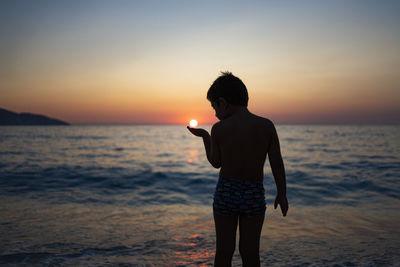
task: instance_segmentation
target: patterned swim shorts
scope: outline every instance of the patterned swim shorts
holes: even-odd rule
[[[231,179],[219,178],[214,195],[213,209],[217,214],[230,216],[234,215],[249,216],[258,216],[265,213],[266,207],[263,183],[258,181],[247,181],[236,179]]]

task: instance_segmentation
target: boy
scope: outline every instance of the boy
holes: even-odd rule
[[[288,202],[286,196],[286,183],[285,172],[277,133],[273,123],[269,120],[250,113],[247,108],[248,96],[246,87],[240,79],[228,72],[222,72],[222,75],[217,78],[208,90],[207,97],[215,111],[215,115],[220,121],[213,125],[210,135],[205,129],[187,127],[192,134],[203,138],[207,159],[213,167],[220,168],[219,178],[214,196],[213,211],[216,233],[216,252],[214,266],[231,266],[232,257],[235,249],[236,233],[237,226],[239,223],[239,250],[244,266],[260,266],[259,251],[259,241],[265,213],[265,201],[263,183],[263,168],[267,153],[277,188],[277,194],[274,205],[275,210],[279,204],[284,217],[288,209]]]

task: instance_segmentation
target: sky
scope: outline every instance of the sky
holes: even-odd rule
[[[1,0],[0,5],[0,107],[13,111],[37,113],[64,120],[73,124],[133,124],[138,123],[187,124],[190,119],[197,119],[200,125],[218,121],[206,97],[207,90],[222,71],[230,71],[246,84],[249,95],[249,110],[258,115],[266,117],[279,124],[400,124],[400,1],[340,1],[207,1],[176,0],[116,1],[89,0],[79,1]]]

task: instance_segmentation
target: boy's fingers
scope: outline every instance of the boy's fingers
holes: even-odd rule
[[[190,128],[192,127],[187,126],[187,129],[193,134],[195,134],[194,130],[196,129],[194,128]]]
[[[281,208],[283,216],[286,216],[287,210],[285,210],[282,208]]]
[[[288,204],[286,203],[284,203],[283,208],[281,204],[281,207],[283,216],[286,216],[288,209]]]

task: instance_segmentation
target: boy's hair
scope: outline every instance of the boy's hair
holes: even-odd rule
[[[217,102],[220,97],[224,98],[227,102],[234,105],[238,105],[247,107],[248,103],[248,94],[247,89],[243,82],[239,78],[235,76],[230,72],[221,72],[221,74],[213,83],[209,89],[207,93],[207,99],[212,102]]]

